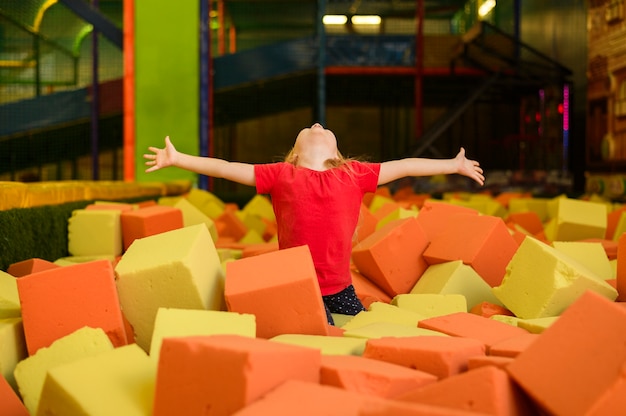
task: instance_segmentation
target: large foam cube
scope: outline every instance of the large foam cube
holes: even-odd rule
[[[419,212],[418,221],[428,236],[429,240],[431,240],[446,228],[449,220],[451,216],[459,213],[464,214],[479,215],[478,211],[474,209],[436,200],[429,199],[425,201]]]
[[[613,300],[617,299],[617,291],[610,285],[588,269],[552,247],[536,239],[529,237],[523,241],[507,267],[506,274],[501,285],[493,288],[494,294],[504,305],[518,317],[523,319],[549,317],[559,315],[586,291],[590,290],[596,292],[609,299]]]
[[[502,304],[492,292],[492,288],[488,284],[471,266],[464,264],[462,260],[455,260],[429,266],[415,286],[410,290],[409,294],[461,295],[465,297],[468,311],[482,302],[488,302],[498,304]]]
[[[164,308],[159,308],[156,315],[150,348],[150,356],[158,361],[161,347],[164,338],[200,335],[233,334],[251,337],[256,337],[256,329],[255,316],[250,314],[242,314],[234,312],[192,309]]]
[[[453,409],[471,410],[482,414],[520,416],[537,414],[535,407],[504,370],[492,365],[488,365],[454,375],[436,383],[429,384],[421,388],[417,388],[399,397],[397,400],[449,407]]]
[[[184,226],[183,215],[180,209],[174,207],[161,205],[155,205],[130,211],[122,212],[120,219],[121,219],[123,247],[125,252],[135,240],[151,236],[181,228]]]
[[[287,380],[297,380],[309,382],[319,382],[321,353],[311,348],[289,345],[258,338],[252,338],[234,335],[215,335],[177,338],[164,339],[158,366],[153,416],[181,414],[187,415],[202,414],[210,408],[210,414],[216,416],[229,416],[267,393]]]
[[[226,263],[225,298],[229,311],[256,315],[257,337],[268,338],[285,333],[299,333],[317,335],[326,335],[328,330],[325,310],[310,251],[307,245],[271,252]]]
[[[626,359],[626,309],[596,293],[589,291],[584,294],[564,312],[556,322],[547,329],[507,367],[507,371],[529,396],[544,409],[543,413],[568,415],[583,414],[589,415],[618,414],[626,414],[626,403],[624,399],[624,363]]]
[[[485,345],[479,340],[468,338],[430,336],[423,337],[412,337],[398,338],[390,337],[368,340],[366,346],[363,357],[381,360],[426,372],[434,375],[439,378],[443,378],[466,371],[469,357],[485,355]]]
[[[0,270],[0,319],[4,318],[19,317],[21,316],[21,310],[16,278],[10,274]]]
[[[16,367],[14,373],[19,391],[25,406],[32,415],[36,414],[47,371],[52,368],[86,357],[94,356],[103,352],[110,351],[114,348],[108,337],[101,328],[94,328],[84,327],[55,341],[48,347],[41,348],[33,355],[19,362]]]
[[[10,318],[0,319],[0,374],[11,386],[17,392],[17,384],[14,375],[14,369],[19,362],[28,356],[24,335],[22,319],[18,317]]]
[[[608,212],[605,204],[577,199],[569,198],[555,198],[552,203],[555,205],[556,212],[554,216],[546,225],[545,230],[547,238],[552,241],[574,241],[592,238],[602,239],[605,235],[607,227],[607,218]]]
[[[48,347],[56,340],[86,326],[102,328],[116,347],[128,344],[112,265],[108,260],[96,260],[41,272],[18,278],[18,288],[22,309],[22,315],[27,347],[30,356],[43,347]]]
[[[449,218],[446,228],[434,238],[424,252],[424,257],[430,265],[437,264],[460,259],[466,264],[471,266],[491,287],[499,285],[505,273],[506,266],[517,249],[518,245],[501,218],[483,215],[461,214],[455,214]]]
[[[181,211],[183,218],[183,225],[184,227],[200,224],[204,224],[208,229],[213,241],[216,241],[218,237],[217,230],[214,221],[195,206],[189,202],[189,200],[185,198],[179,198],[173,206]]]
[[[435,375],[388,362],[357,356],[346,356],[334,355],[332,356],[322,356],[321,362],[320,383],[341,388],[347,390],[384,398],[393,398],[410,391],[436,382],[437,378]]]
[[[130,344],[89,357],[84,358],[49,369],[42,390],[37,415],[75,415],[108,416],[112,415],[143,416],[151,414],[154,397],[154,389],[156,374],[156,365],[137,344]]]
[[[196,309],[222,310],[224,306],[223,294],[224,278],[218,254],[209,232],[204,224],[198,224],[136,240],[126,252],[116,266],[117,282],[120,303],[127,319],[134,329],[136,341],[145,351],[149,351],[155,317],[160,307]]]
[[[352,260],[359,272],[372,281],[390,296],[392,297],[400,293],[407,293],[416,283],[428,266],[422,255],[428,245],[429,241],[425,233],[415,217],[411,217],[406,219],[393,221],[380,228],[355,246],[352,251]]]
[[[606,252],[601,242],[593,241],[580,241],[572,242],[554,241],[552,244],[554,248],[579,262],[593,272],[599,277],[604,280],[609,280],[615,278],[613,270]]]
[[[71,216],[68,220],[68,251],[71,256],[83,256],[104,255],[117,256],[122,253],[122,239],[121,210],[99,209],[79,209],[73,211]]]

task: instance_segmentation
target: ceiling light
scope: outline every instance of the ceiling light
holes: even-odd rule
[[[353,15],[351,20],[353,24],[362,25],[379,25],[381,22],[381,17],[377,15],[355,15],[354,17]]]
[[[323,17],[323,23],[326,25],[342,25],[346,23],[347,21],[347,16],[343,15],[326,15],[324,16]]]
[[[479,8],[478,13],[480,17],[483,17],[487,15],[496,5],[496,0],[487,0],[483,2]]]

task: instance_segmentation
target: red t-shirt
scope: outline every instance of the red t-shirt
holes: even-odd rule
[[[322,295],[336,294],[351,285],[350,262],[353,235],[358,222],[363,195],[367,192],[374,192],[377,187],[380,163],[348,162],[350,167],[329,169],[325,171],[317,171],[282,162],[255,166],[256,186],[257,193],[270,195],[277,221],[277,230],[280,250],[303,245],[309,246],[316,271]]]

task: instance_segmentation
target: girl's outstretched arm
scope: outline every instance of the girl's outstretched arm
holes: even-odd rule
[[[408,158],[390,161],[381,163],[378,185],[382,185],[404,177],[413,176],[430,176],[444,174],[458,174],[466,176],[483,185],[485,180],[482,169],[477,161],[465,158],[465,151],[462,147],[455,158],[447,159]]]
[[[251,186],[255,186],[256,182],[253,164],[234,162],[230,162],[222,159],[206,157],[194,156],[179,152],[176,150],[168,135],[165,139],[165,148],[150,147],[148,148],[152,153],[144,154],[145,163],[148,167],[145,172],[152,172],[166,167],[173,166],[200,174],[218,178],[223,178],[232,181]]]

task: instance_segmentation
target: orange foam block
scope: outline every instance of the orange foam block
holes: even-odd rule
[[[226,274],[224,294],[228,311],[256,314],[257,337],[269,338],[286,333],[294,333],[318,335],[328,335],[326,314],[312,258],[308,246],[300,246],[240,259],[226,263]]]
[[[492,287],[500,285],[505,274],[507,265],[517,250],[518,244],[509,232],[505,223],[501,218],[487,215],[455,214],[447,218],[447,225],[442,232],[433,238],[430,244],[424,252],[423,256],[429,264],[437,264],[460,259],[465,264],[469,265]]]
[[[617,301],[626,301],[626,232],[619,237],[618,242],[617,254],[616,277],[616,289],[618,293]]]
[[[429,242],[426,234],[415,217],[410,217],[405,219],[393,221],[380,228],[352,249],[352,260],[358,271],[373,282],[391,297],[404,293],[408,293],[415,285],[428,266],[422,255]]]
[[[474,411],[483,414],[505,416],[529,416],[538,414],[533,404],[510,378],[505,371],[493,366],[485,366],[449,377],[445,379],[407,393],[397,399],[404,401],[441,406],[470,411]]]
[[[351,270],[352,282],[354,288],[357,296],[361,301],[366,309],[371,303],[378,302],[391,303],[391,297],[384,292],[381,288],[360,273],[356,270]]]
[[[178,229],[183,227],[183,216],[181,210],[170,206],[160,205],[152,205],[150,206],[130,211],[123,211],[120,216],[122,229],[123,249],[127,250],[130,245],[137,239],[146,237],[173,230]]]
[[[115,281],[114,273],[110,260],[97,260],[48,270],[28,275],[17,279],[17,285],[22,311],[23,324],[28,353],[32,355],[40,348],[49,346],[56,340],[86,326],[103,329],[115,347],[127,345],[127,338]]]
[[[413,337],[386,337],[374,339],[368,339],[362,357],[376,359],[400,365],[432,374],[439,378],[443,378],[466,371],[469,358],[479,355],[485,355],[485,345],[480,341],[469,338],[434,336],[417,336]]]
[[[422,226],[428,237],[431,240],[446,228],[449,220],[452,215],[459,214],[465,214],[476,215],[480,214],[477,210],[459,205],[443,202],[439,202],[432,200],[426,200],[419,212],[418,221]]]
[[[393,398],[417,388],[436,382],[438,378],[431,374],[384,361],[371,359],[354,355],[322,355],[321,362],[320,383],[341,388],[348,390],[384,398]]]
[[[0,373],[0,414],[4,416],[29,416],[29,412],[19,397],[4,377]]]
[[[539,335],[534,333],[528,333],[509,338],[496,343],[491,346],[489,350],[489,354],[495,356],[500,356],[514,358],[535,342]]]
[[[364,203],[362,203],[360,209],[359,219],[355,233],[354,244],[355,245],[366,238],[370,235],[375,232],[377,224],[379,220],[368,208]]]
[[[30,259],[14,263],[13,263],[8,267],[7,272],[8,273],[15,277],[21,277],[29,274],[51,269],[62,267],[54,263],[40,258],[32,258]]]
[[[539,216],[536,212],[530,211],[520,212],[510,213],[507,217],[505,221],[508,222],[512,222],[520,226],[525,230],[531,234],[537,234],[544,231],[542,222]]]
[[[510,311],[504,307],[487,301],[483,301],[475,305],[469,312],[486,318],[490,318],[491,316],[496,315],[514,316],[514,314]]]
[[[515,381],[549,414],[562,415],[581,415],[626,414],[626,405],[624,367],[626,360],[626,309],[594,292],[587,291],[563,312],[558,319],[548,328],[508,366],[507,370]],[[602,413],[599,409],[606,409],[610,404],[612,408],[610,413]]]
[[[192,415],[209,414],[215,416],[229,416],[267,393],[287,380],[297,380],[315,383],[319,382],[321,353],[317,349],[274,342],[267,340],[236,335],[201,336],[164,338],[158,364],[153,415]]]
[[[511,357],[497,356],[490,356],[478,355],[480,356],[471,357],[468,361],[468,370],[469,370],[485,366],[494,366],[503,369],[511,363],[515,359]]]
[[[248,231],[248,229],[241,219],[236,215],[234,209],[225,209],[221,215],[214,220],[218,231],[219,238],[231,238],[235,241],[238,241],[244,237]]]
[[[422,320],[418,323],[418,327],[438,331],[452,336],[470,338],[478,340],[484,344],[488,349],[495,344],[511,338],[520,336],[528,333],[528,331],[518,327],[470,313],[464,312],[458,312],[456,313],[434,317]]]
[[[257,416],[280,415],[314,416],[327,415],[359,416],[479,416],[474,412],[470,412],[443,407],[396,401],[350,391],[320,384],[295,380],[288,380],[258,400],[236,413],[237,416]]]

